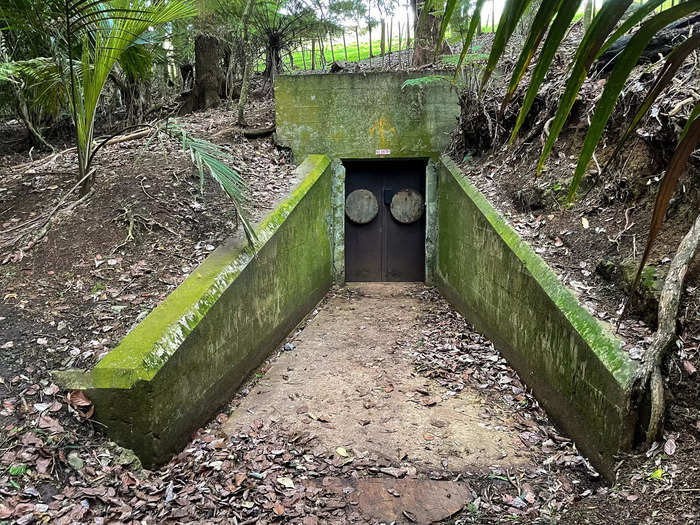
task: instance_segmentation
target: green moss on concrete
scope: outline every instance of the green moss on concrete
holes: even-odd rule
[[[253,250],[234,242],[215,251],[157,308],[123,339],[121,344],[109,354],[88,374],[63,373],[59,379],[65,387],[86,389],[96,408],[96,417],[107,426],[109,435],[119,443],[135,450],[146,466],[162,463],[221,405],[270,350],[282,340],[327,291],[331,283],[332,222],[331,217],[331,179],[330,160],[324,156],[310,156],[296,171],[302,182],[257,228],[259,241]]]
[[[577,299],[559,280],[551,269],[515,232],[448,158],[443,158],[438,187],[438,206],[439,224],[436,281],[441,291],[462,310],[475,325],[497,343],[555,420],[571,435],[597,466],[605,472],[614,453],[632,445],[636,421],[631,394],[637,366],[622,349],[622,343],[578,303]]]
[[[277,141],[292,148],[296,159],[310,153],[322,153],[339,158],[377,158],[376,150],[391,150],[387,157],[403,158],[420,157],[437,157],[449,143],[451,133],[455,128],[460,111],[457,92],[449,83],[434,83],[418,88],[401,88],[407,79],[423,76],[420,72],[379,72],[355,74],[277,76],[275,82]]]
[[[123,339],[119,346],[109,353],[97,364],[92,375],[95,388],[129,388],[138,380],[151,380],[162,366],[197,325],[230,284],[253,259],[250,249],[245,249],[235,242],[216,249],[200,266],[136,327]],[[326,169],[331,160],[322,156],[310,156],[298,169],[301,174],[309,173],[302,182],[285,201],[280,204],[257,228],[258,242],[254,252],[258,253]]]

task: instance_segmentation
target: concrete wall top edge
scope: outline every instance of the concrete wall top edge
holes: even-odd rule
[[[450,173],[509,247],[521,261],[523,265],[550,298],[562,312],[581,337],[589,346],[622,388],[628,390],[637,376],[638,366],[622,348],[623,342],[581,305],[574,293],[567,288],[547,264],[517,233],[501,216],[461,171],[452,159],[443,154],[441,160],[442,164]]]
[[[330,165],[331,159],[324,155],[309,155],[294,172],[300,182],[290,195],[286,198],[255,227],[258,240],[253,250],[240,239],[232,238],[214,251],[160,304],[142,321],[127,334],[117,347],[110,352],[91,371],[73,370],[53,372],[56,379],[64,388],[75,389],[104,388],[129,389],[139,380],[149,381],[182,343],[221,295],[269,240],[314,184]]]

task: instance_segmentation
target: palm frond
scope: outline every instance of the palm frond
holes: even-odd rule
[[[481,21],[480,14],[485,0],[477,0],[472,16],[466,38],[456,66],[455,78],[457,77],[463,62],[471,46],[476,30],[480,25]]]
[[[582,85],[592,64],[607,36],[627,10],[633,0],[608,0],[601,8],[592,21],[590,26],[577,50],[569,78],[567,80],[564,93],[560,99],[556,114],[550,127],[550,131],[538,161],[536,172],[540,174],[549,155],[570,113]]]
[[[671,159],[657,194],[646,245],[632,288],[634,289],[638,286],[644,266],[649,256],[653,244],[657,237],[663,223],[669,203],[678,183],[679,178],[685,171],[689,158],[700,143],[700,102],[695,106],[691,116],[686,124],[678,144]]]
[[[693,12],[700,10],[700,0],[690,0],[661,12],[645,22],[626,45],[611,74],[606,83],[603,93],[596,106],[569,189],[568,200],[572,200],[587,168],[619,96],[631,72],[645,48],[658,31],[669,24]]]
[[[511,143],[517,135],[529,112],[535,100],[540,87],[544,81],[546,75],[560,45],[568,30],[573,19],[576,14],[581,3],[581,0],[564,0],[558,11],[549,31],[533,73],[522,105],[515,125],[510,138]]]
[[[239,172],[231,167],[234,161],[233,157],[220,146],[205,140],[191,137],[184,128],[175,123],[170,123],[159,128],[173,139],[181,143],[184,152],[188,153],[200,176],[200,188],[203,189],[206,172],[215,180],[231,199],[248,241],[253,246],[257,241],[257,236],[248,218],[247,210],[249,203],[249,188]]]
[[[529,4],[531,0],[509,0],[504,6],[501,17],[498,24],[498,28],[491,48],[489,59],[482,77],[482,89],[488,81],[505,49],[506,44],[512,35]]]
[[[522,79],[540,43],[548,29],[551,22],[559,9],[563,0],[543,0],[539,8],[533,21],[527,37],[515,67],[508,87],[501,106],[501,113],[508,104],[515,90]]]

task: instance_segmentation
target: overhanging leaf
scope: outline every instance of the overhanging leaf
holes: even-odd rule
[[[627,44],[616,64],[606,84],[602,95],[597,104],[589,127],[572,181],[570,185],[567,200],[572,201],[593,155],[618,98],[631,72],[645,48],[658,31],[674,21],[700,9],[700,0],[691,0],[681,4],[677,5],[656,15],[644,23]]]
[[[681,140],[675,150],[658,191],[652,216],[648,238],[633,285],[633,290],[638,286],[643,270],[654,242],[661,228],[671,198],[676,188],[679,178],[685,171],[689,158],[700,142],[700,102],[695,107],[693,113],[697,116],[692,120],[688,121]]]
[[[440,48],[453,13],[457,5],[457,0],[447,0],[445,7],[445,11],[442,19],[440,31],[435,50],[435,55],[438,56]]]
[[[525,120],[533,104],[542,83],[558,49],[560,44],[567,32],[574,17],[578,10],[581,0],[564,0],[558,11],[554,21],[552,24],[544,44],[539,58],[534,70],[520,111],[515,125],[510,138],[511,144]]]
[[[485,0],[477,0],[472,16],[466,38],[456,66],[455,78],[456,78],[461,68],[463,62],[471,46],[472,41],[477,28],[481,24],[480,14]]]
[[[495,37],[491,49],[489,59],[482,77],[481,87],[483,88],[490,77],[505,49],[506,44],[517,26],[531,0],[509,0],[504,6]]]
[[[665,0],[648,0],[646,3],[637,8],[631,16],[623,22],[620,26],[606,41],[598,52],[598,56],[603,53],[617,40],[634,26],[642,21],[646,16],[660,5],[664,3]]]
[[[501,106],[501,112],[503,112],[518,85],[522,79],[532,59],[554,16],[561,5],[563,0],[543,0],[533,21],[526,40],[524,44],[514,70],[508,87]]]
[[[670,84],[677,71],[691,53],[695,50],[700,48],[700,34],[696,34],[689,38],[672,50],[667,57],[663,67],[659,72],[646,97],[620,140],[619,140],[615,150],[608,160],[603,171],[612,163],[643,117],[662,91]]]
[[[572,71],[567,81],[564,93],[560,99],[557,111],[550,127],[550,131],[539,159],[536,171],[539,176],[546,160],[568,117],[589,69],[606,37],[622,16],[633,0],[610,0],[604,4],[594,18],[577,51]]]

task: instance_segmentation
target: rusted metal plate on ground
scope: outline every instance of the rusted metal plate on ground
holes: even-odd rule
[[[406,524],[413,523],[428,524],[446,520],[453,516],[472,500],[470,487],[466,484],[458,482],[414,479],[357,479],[327,478],[322,481],[309,480],[309,484],[322,489],[325,494],[337,502],[343,501],[347,504],[346,509],[358,512],[373,523],[380,522]]]

